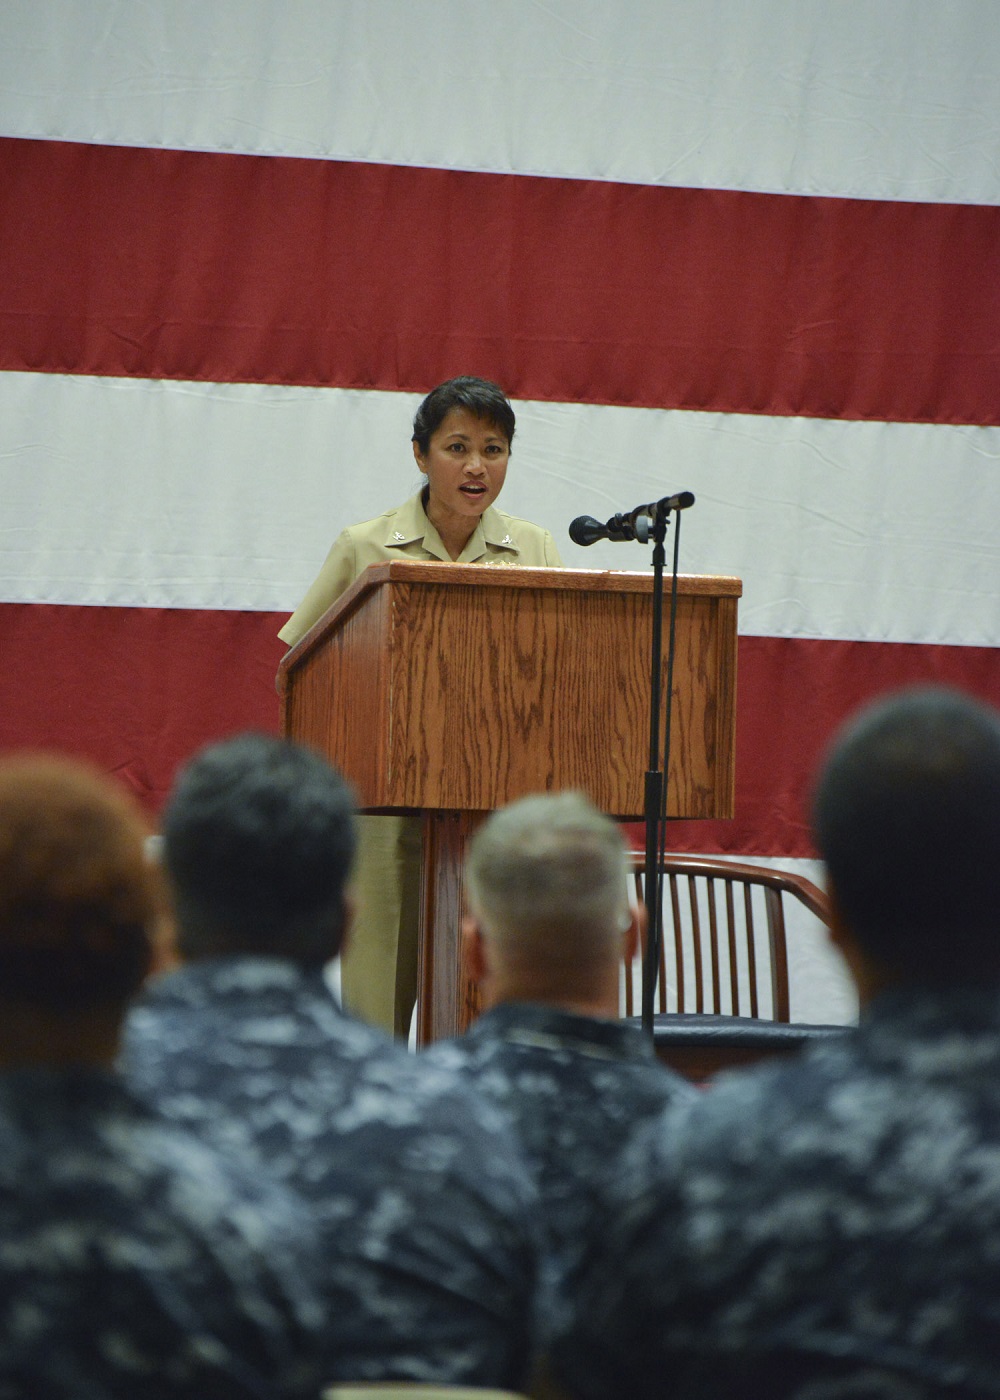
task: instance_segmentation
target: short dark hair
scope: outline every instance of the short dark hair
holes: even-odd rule
[[[0,760],[0,999],[58,1014],[112,1013],[120,1017],[150,969],[152,928],[162,909],[160,882],[145,850],[146,827],[138,807],[125,791],[95,768],[76,760],[52,755],[22,755]]]
[[[210,746],[197,755],[179,777],[163,817],[163,854],[173,894],[180,952],[191,959],[245,952],[281,956],[318,965],[337,955],[343,934],[344,896],[356,845],[353,795],[347,783],[322,757],[299,744],[253,732]]]
[[[506,439],[509,447],[513,441],[516,420],[512,406],[501,388],[495,382],[472,376],[461,376],[440,384],[427,395],[419,407],[414,419],[412,439],[424,455],[428,452],[432,436],[450,410],[460,408],[468,410],[478,418],[492,424]]]
[[[863,712],[839,736],[819,780],[814,807],[814,830],[843,918],[862,947],[903,980],[931,982],[1000,981],[1000,713],[952,689],[921,687],[900,692]]]

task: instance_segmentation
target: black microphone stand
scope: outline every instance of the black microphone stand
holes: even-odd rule
[[[649,762],[644,785],[645,855],[644,899],[648,923],[646,951],[642,971],[642,1027],[652,1039],[655,993],[662,939],[661,868],[666,841],[666,803],[669,772],[679,553],[679,517],[675,525],[668,644],[666,709],[662,768],[659,762],[662,658],[663,577],[665,560],[665,538],[670,512],[664,509],[655,511],[651,521],[651,533],[654,544],[652,559],[654,580],[653,591],[650,690]]]

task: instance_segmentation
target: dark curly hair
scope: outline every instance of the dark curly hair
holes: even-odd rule
[[[25,755],[0,760],[0,1000],[28,1004],[59,1013],[122,1008],[140,986],[150,967],[153,927],[162,907],[160,877],[145,851],[146,828],[139,809],[124,791],[94,768],[72,759],[47,755]]]

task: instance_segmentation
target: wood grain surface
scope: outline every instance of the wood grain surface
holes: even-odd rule
[[[280,674],[286,732],[325,750],[352,781],[366,810],[490,810],[528,792],[580,787],[607,813],[624,818],[641,816],[643,775],[648,761],[648,705],[652,575],[644,574],[393,562],[372,566],[284,660]],[[668,806],[672,816],[726,817],[733,811],[737,579],[680,578]]]
[[[651,574],[470,566],[399,561],[371,566],[285,657],[278,674],[283,732],[326,753],[353,784],[364,811],[421,811],[423,818],[418,1040],[421,1044],[462,1030],[478,1012],[478,992],[461,967],[464,843],[485,814],[526,793],[573,788],[584,790],[601,810],[622,819],[641,817],[649,744],[649,678],[653,580]],[[738,578],[679,578],[668,800],[670,816],[731,817],[733,804]]]

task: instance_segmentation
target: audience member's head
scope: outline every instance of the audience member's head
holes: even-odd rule
[[[835,913],[863,954],[891,980],[933,984],[1000,980],[1000,713],[949,689],[920,688],[904,691],[863,711],[838,737],[819,780],[813,815],[817,844],[827,866]]]
[[[472,839],[465,868],[470,914],[465,930],[467,962],[488,1004],[514,1000],[538,1001],[608,1016],[617,1016],[621,958],[634,952],[640,914],[629,905],[626,852],[617,825],[595,809],[581,793],[524,797],[490,816]]]
[[[179,953],[186,959],[252,954],[286,957],[307,964],[320,965],[337,955],[343,940],[347,910],[345,891],[356,843],[353,794],[341,776],[317,753],[290,742],[259,734],[246,734],[203,750],[180,775],[163,818],[163,856],[173,893]]]
[[[37,755],[0,759],[0,1054],[6,1062],[99,1061],[113,1059],[116,1037],[127,1003],[138,990],[150,967],[153,929],[160,910],[158,876],[145,855],[145,829],[139,810],[125,792],[90,766],[65,758]]]

